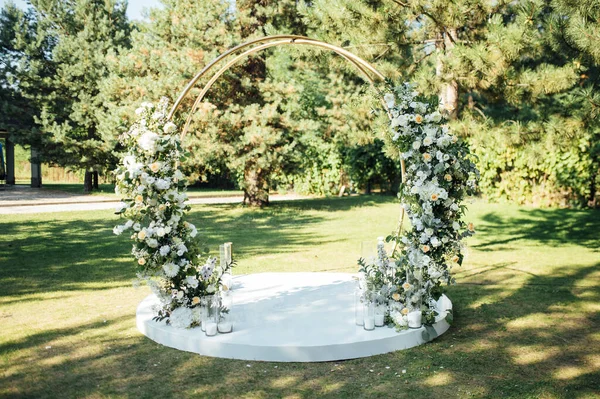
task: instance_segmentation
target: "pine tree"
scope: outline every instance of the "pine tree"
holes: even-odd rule
[[[490,196],[503,196],[522,202],[554,203],[581,198],[588,190],[584,188],[582,170],[594,161],[580,151],[580,140],[563,140],[563,147],[557,147],[557,136],[580,137],[581,127],[574,116],[564,111],[577,108],[577,102],[572,91],[583,82],[580,73],[582,67],[591,67],[574,59],[572,54],[558,51],[550,39],[552,30],[580,46],[593,42],[595,33],[582,40],[584,30],[596,27],[598,10],[596,0],[581,2],[532,0],[510,1],[462,0],[450,2],[439,0],[340,0],[334,4],[323,0],[316,0],[305,7],[306,21],[310,21],[313,34],[358,50],[390,76],[417,82],[420,90],[426,94],[435,95],[452,111],[454,129],[470,140],[480,158],[479,165],[483,173],[482,190]],[[380,46],[386,49],[397,49],[410,63],[398,62],[385,51],[373,55]],[[395,74],[388,71],[395,62],[399,68]],[[549,152],[556,155],[550,157],[539,156]],[[555,27],[558,20],[565,26]]]
[[[98,83],[107,75],[107,56],[118,52],[123,47],[128,45],[129,26],[126,17],[126,3],[120,1],[82,0],[72,2],[35,0],[31,2],[32,9],[15,20],[15,36],[10,42],[13,59],[17,66],[14,70],[14,80],[19,94],[35,105],[33,135],[40,131],[42,135],[36,141],[43,146],[42,153],[44,160],[60,165],[85,169],[85,192],[92,191],[92,175],[108,168],[114,163],[115,136],[110,132],[99,131],[98,113],[102,111],[103,105]],[[30,136],[24,139],[33,143],[36,139]]]

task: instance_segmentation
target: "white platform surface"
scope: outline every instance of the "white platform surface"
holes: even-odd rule
[[[306,362],[331,361],[365,357],[413,347],[426,342],[445,332],[450,327],[445,320],[446,310],[453,308],[450,300],[444,296],[438,301],[439,315],[435,324],[431,327],[398,331],[389,327],[378,327],[368,332],[354,322],[354,292],[355,282],[352,274],[342,273],[262,273],[234,277],[234,305],[231,313],[234,318],[234,329],[232,333],[208,337],[198,328],[185,330],[174,328],[162,322],[153,321],[154,314],[153,307],[159,302],[153,294],[140,303],[137,310],[137,327],[145,335],[155,341],[166,346],[207,356],[237,359],[288,362]]]

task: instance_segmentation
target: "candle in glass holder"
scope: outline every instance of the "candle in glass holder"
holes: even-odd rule
[[[362,292],[362,291],[358,285],[355,289],[354,299],[355,303],[354,302],[355,308],[355,324],[361,326],[365,325],[364,324],[364,308],[363,304],[361,300]]]
[[[207,336],[213,336],[217,334],[217,323],[210,321],[206,323],[206,331],[205,331]]]
[[[373,330],[375,326],[375,319],[376,318],[367,316],[367,317],[364,318],[364,329],[367,330]]]
[[[232,330],[233,325],[232,322],[228,321],[222,321],[218,323],[218,332],[221,333],[230,333]]]
[[[408,327],[411,328],[420,328],[422,325],[422,313],[420,310],[416,310],[408,313],[407,317],[408,319]]]
[[[371,303],[366,304],[364,308],[364,329],[367,330],[373,330],[375,326],[375,320],[374,305],[371,301]]]

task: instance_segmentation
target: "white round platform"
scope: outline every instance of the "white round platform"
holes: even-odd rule
[[[153,308],[158,302],[154,295],[145,298],[137,308],[137,327],[147,337],[166,346],[207,356],[237,359],[288,362],[307,362],[330,361],[365,357],[413,347],[428,341],[445,332],[450,327],[445,320],[446,310],[453,308],[450,300],[444,295],[438,302],[439,315],[434,326],[397,332],[393,327],[379,327],[372,331],[367,331],[354,323],[354,292],[355,282],[352,274],[342,273],[263,273],[234,277],[234,304],[231,314],[234,318],[234,329],[232,333],[208,337],[198,328],[185,330],[172,327],[162,322],[153,321],[154,313]]]

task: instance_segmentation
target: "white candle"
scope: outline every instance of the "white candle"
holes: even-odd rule
[[[408,314],[408,327],[411,328],[420,328],[422,324],[422,314],[420,310],[416,310],[418,311],[413,311],[409,313]]]
[[[375,326],[375,321],[373,316],[368,316],[364,318],[364,329],[367,330],[373,330]]]
[[[376,314],[374,318],[375,327],[376,326],[378,326],[379,327],[384,325],[384,318],[385,318],[384,314]]]
[[[218,332],[221,333],[228,333],[232,331],[232,322],[226,321],[224,322],[220,322],[218,325]]]
[[[206,335],[209,336],[213,336],[217,334],[217,323],[213,322],[210,322],[206,323]]]

